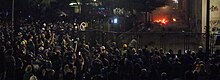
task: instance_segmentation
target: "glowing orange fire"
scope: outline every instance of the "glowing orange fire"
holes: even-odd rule
[[[167,24],[169,21],[168,20],[164,18],[165,19],[162,19],[154,20],[154,22],[163,24]]]

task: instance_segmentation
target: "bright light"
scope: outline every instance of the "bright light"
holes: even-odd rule
[[[76,2],[78,3],[73,2],[75,3],[69,3],[70,6],[81,4],[82,3]]]
[[[169,9],[169,6],[164,6],[160,8],[166,10]]]
[[[178,0],[173,0],[174,3],[178,3]]]
[[[70,6],[76,5],[78,3],[69,3]]]
[[[78,29],[78,26],[75,26],[75,29]]]
[[[95,2],[98,0],[93,0]]]
[[[163,24],[167,24],[168,23],[168,19],[167,21],[164,17],[164,19],[154,20],[154,22]]]
[[[116,17],[113,21],[113,23],[118,23],[118,19]]]
[[[174,18],[173,17],[173,21],[176,22],[176,19]]]

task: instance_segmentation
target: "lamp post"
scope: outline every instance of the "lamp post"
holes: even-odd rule
[[[11,38],[14,44],[14,34],[15,36],[14,32],[15,34],[14,21],[14,0],[12,0],[12,13],[11,18],[12,16],[11,20],[12,20],[11,24],[12,30],[12,38]]]
[[[207,6],[206,19],[206,54],[208,55],[210,53],[209,46],[210,42],[209,44],[210,40],[209,42],[210,34],[210,21],[209,23],[210,19],[210,0],[207,0]]]
[[[11,22],[12,25],[13,30],[14,28],[14,0],[12,0],[12,16],[11,14],[12,18],[12,24]]]

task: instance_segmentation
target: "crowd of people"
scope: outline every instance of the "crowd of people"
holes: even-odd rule
[[[126,45],[128,44],[121,45],[117,45],[117,42],[113,42],[109,45],[100,44],[97,42],[93,45],[77,37],[72,24],[70,23],[56,22],[58,23],[47,23],[37,22],[25,24],[23,23],[15,26],[14,28],[6,22],[2,21],[0,23],[0,65],[0,80],[220,80],[220,51],[218,50],[215,51],[212,56],[207,55],[203,50],[201,46],[197,52],[190,50],[174,52],[172,49],[165,51],[159,48],[153,48],[146,45],[142,48],[136,48]]]

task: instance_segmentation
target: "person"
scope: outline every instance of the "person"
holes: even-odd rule
[[[189,66],[187,71],[185,71],[184,78],[184,80],[196,80],[196,77],[193,70],[193,66],[191,66],[193,65]]]
[[[46,68],[42,70],[42,77],[43,75],[42,79],[45,80],[54,80],[56,78],[54,76],[55,72],[52,68],[52,64],[51,61],[46,62],[45,68],[46,66]]]
[[[167,75],[168,74],[164,72],[162,73],[161,74],[161,80],[168,80]]]
[[[205,65],[204,64],[200,64],[199,67],[198,74],[198,78],[196,79],[201,80],[208,80],[208,74],[205,68]]]
[[[0,78],[4,78],[4,72],[6,72],[6,76],[7,80],[14,80],[15,77],[19,80],[23,78],[25,73],[25,79],[28,80],[55,80],[59,79],[68,80],[110,80],[150,80],[160,80],[158,79],[167,80],[172,80],[175,78],[189,80],[205,79],[208,80],[219,80],[218,75],[220,71],[218,70],[219,66],[219,52],[210,56],[216,62],[210,63],[211,61],[206,62],[205,58],[210,58],[205,56],[204,51],[199,49],[196,55],[193,51],[187,50],[186,54],[182,54],[180,49],[176,55],[173,49],[168,50],[169,54],[165,54],[167,51],[158,48],[154,48],[153,45],[150,47],[146,46],[141,50],[137,48],[136,40],[132,40],[129,45],[129,43],[124,45],[120,52],[119,46],[120,43],[113,42],[112,45],[106,46],[100,46],[106,44],[97,43],[97,45],[87,44],[81,39],[77,38],[78,35],[73,32],[68,30],[70,26],[73,27],[70,23],[65,24],[60,22],[53,24],[51,22],[52,28],[46,25],[42,28],[39,21],[39,24],[28,23],[28,26],[21,25],[22,29],[14,34],[19,34],[14,36],[11,36],[12,29],[8,28],[8,25],[0,26],[0,46],[1,44],[0,62],[5,69],[1,68]],[[204,66],[200,65],[200,60],[205,62]],[[197,65],[195,71],[192,70],[196,67],[192,65]],[[25,69],[21,66],[27,66],[27,69]],[[78,39],[70,39],[74,37]],[[11,42],[13,38],[15,42]],[[12,74],[16,71],[16,75]],[[189,70],[185,68],[190,67]],[[74,33],[74,36],[70,34]],[[53,62],[47,62],[48,60]],[[63,74],[63,77],[59,76]],[[15,45],[11,44],[15,43]],[[16,52],[16,54],[12,53]]]
[[[101,73],[101,70],[104,66],[102,61],[97,57],[96,58],[92,63],[91,69],[91,73],[94,75],[92,76],[97,75]]]
[[[50,59],[51,60],[53,65],[52,68],[53,69],[54,69],[56,73],[55,74],[55,78],[58,79],[59,79],[59,73],[62,66],[62,57],[61,52],[57,51],[55,52],[49,54],[51,54]]]
[[[1,44],[0,51],[0,65],[1,63],[0,68],[0,80],[3,80],[5,71],[5,47],[2,45]]]
[[[74,65],[75,65],[77,69],[77,73],[76,78],[77,80],[81,80],[83,78],[83,74],[85,61],[83,57],[81,52],[78,52],[77,58],[76,59],[74,63]]]
[[[196,56],[203,61],[204,61],[205,55],[205,53],[203,51],[202,45],[201,47],[200,45],[197,53]]]
[[[121,51],[122,51],[121,54],[121,56],[126,56],[128,54],[126,54],[128,50],[127,51],[128,47],[127,44],[123,44],[123,47]]]
[[[15,59],[13,55],[13,49],[10,49],[6,51],[6,55],[5,59],[6,65],[6,76],[5,80],[15,80],[15,73],[16,63]]]
[[[25,69],[24,79],[22,80],[30,80],[30,78],[33,74],[32,70],[32,66],[31,65],[27,65]]]
[[[38,80],[36,76],[34,75],[32,75],[29,80]]]
[[[64,67],[63,71],[64,73],[63,80],[76,80],[76,68],[77,70],[76,66],[75,66],[72,64],[66,64]]]
[[[23,80],[24,75],[25,71],[23,69],[24,64],[21,58],[18,57],[16,60],[16,80]]]
[[[151,65],[149,71],[148,80],[159,80],[159,73],[156,67],[156,65]]]
[[[141,69],[141,71],[139,77],[140,80],[147,80],[148,78],[148,73],[146,69],[145,68]]]
[[[219,59],[215,59],[217,58],[211,60],[210,67],[209,66],[210,72],[209,70],[210,74],[209,79],[212,80],[220,80],[220,75],[219,77],[220,72],[219,65],[220,61],[219,63]]]

